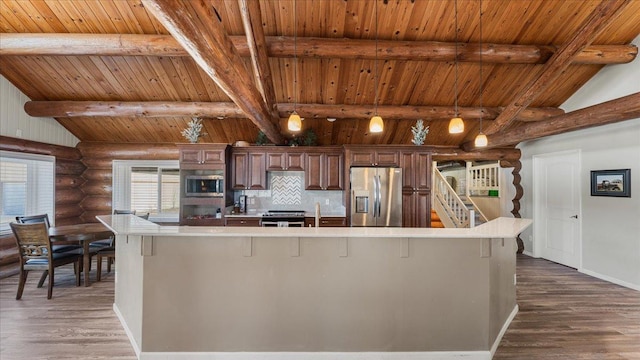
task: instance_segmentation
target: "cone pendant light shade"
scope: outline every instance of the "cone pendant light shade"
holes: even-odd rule
[[[287,123],[288,130],[293,131],[300,131],[302,127],[301,118],[298,114],[294,111],[290,116],[288,120],[288,125]]]
[[[369,126],[369,131],[372,133],[378,133],[383,132],[384,128],[383,119],[379,116],[373,116],[370,121]]]
[[[456,134],[464,132],[464,123],[461,117],[455,117],[450,120],[448,130],[450,134]]]
[[[488,144],[488,139],[486,135],[481,133],[477,135],[474,142],[475,147],[486,147]]]

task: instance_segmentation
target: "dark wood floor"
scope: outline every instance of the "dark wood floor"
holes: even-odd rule
[[[640,292],[614,285],[579,273],[572,269],[540,259],[519,256],[517,264],[518,278],[518,302],[520,310],[504,337],[494,359],[513,359],[532,360],[543,359],[592,360],[625,359],[640,360]],[[134,353],[112,309],[113,299],[113,273],[106,275],[100,283],[95,282],[88,288],[74,286],[71,266],[58,271],[52,300],[46,301],[46,286],[40,289],[35,288],[39,274],[33,273],[27,283],[22,300],[16,302],[17,275],[0,280],[0,360],[41,359],[135,359]]]
[[[564,359],[578,360],[640,359],[640,292],[612,284],[580,273],[573,269],[541,259],[536,259],[522,255],[517,260],[517,300],[519,307],[519,312],[506,333],[494,357],[495,360],[516,359]]]
[[[113,310],[114,294],[114,271],[108,274],[103,270],[102,282],[95,282],[95,262],[91,270],[92,282],[90,287],[76,287],[74,278],[72,265],[56,268],[55,283],[52,300],[47,300],[47,287],[36,288],[41,272],[34,272],[30,274],[21,300],[15,300],[18,280],[18,275],[0,280],[0,360],[53,359],[136,359],[133,349]]]

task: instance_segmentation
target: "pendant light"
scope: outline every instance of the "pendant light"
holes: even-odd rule
[[[450,134],[456,134],[464,132],[464,124],[463,119],[459,117],[458,106],[458,64],[457,60],[458,56],[458,13],[457,0],[455,0],[454,3],[455,25],[455,47],[454,70],[455,75],[454,84],[454,117],[450,121],[449,125],[448,130]]]
[[[475,147],[486,147],[488,144],[488,140],[486,135],[482,133],[483,100],[483,68],[482,55],[483,51],[482,46],[482,40],[483,36],[482,31],[482,0],[479,0],[480,6],[480,20],[479,24],[480,40],[480,72],[480,110],[480,129],[479,133],[476,137],[474,143]]]
[[[382,118],[377,114],[378,102],[378,42],[378,19],[377,0],[375,0],[375,6],[374,10],[375,16],[375,63],[374,76],[375,88],[374,111],[374,116],[370,119],[369,128],[370,133],[378,133],[383,132],[384,124]]]
[[[294,11],[294,109],[289,118],[288,119],[287,126],[289,130],[295,132],[300,131],[302,127],[301,118],[296,112],[297,98],[297,68],[298,64],[297,57],[297,15],[296,0],[293,1],[294,8],[293,13]]]

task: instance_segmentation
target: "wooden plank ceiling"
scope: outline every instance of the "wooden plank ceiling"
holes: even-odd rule
[[[203,118],[205,136],[200,142],[232,143],[238,140],[254,142],[261,128],[278,144],[300,135],[286,130],[286,117],[295,107],[304,119],[303,132],[313,129],[320,145],[363,144],[411,144],[411,126],[420,118],[431,128],[425,143],[468,147],[479,130],[481,103],[484,109],[483,126],[497,145],[510,146],[524,139],[578,128],[579,122],[554,127],[554,121],[566,118],[559,106],[608,63],[630,63],[637,55],[637,47],[628,45],[640,34],[640,0],[482,0],[458,0],[458,104],[466,125],[464,134],[448,135],[448,120],[454,115],[455,91],[455,13],[454,0],[259,0],[219,0],[188,1],[174,8],[168,0],[0,0],[0,73],[35,102],[26,104],[30,114],[53,117],[82,141],[137,142],[187,142],[179,133],[193,116]],[[370,135],[367,125],[375,107],[377,85],[378,111],[385,120],[385,132]],[[638,111],[626,109],[606,121],[624,120]],[[480,41],[482,46],[482,80],[480,76]],[[615,112],[605,105],[594,111]],[[480,2],[482,6],[482,39],[480,35]],[[376,63],[380,80],[375,81]]]

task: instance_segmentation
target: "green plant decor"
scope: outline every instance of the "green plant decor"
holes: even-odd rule
[[[314,129],[310,129],[305,132],[304,136],[303,143],[306,146],[313,146],[317,145],[317,136],[313,130]]]
[[[265,133],[261,131],[259,131],[259,132],[256,139],[256,145],[265,145],[268,143],[268,139]]]

